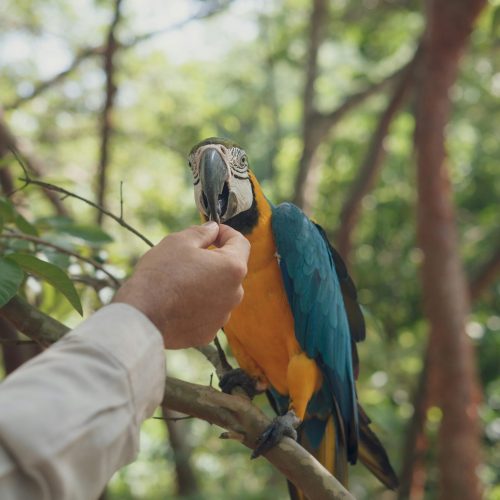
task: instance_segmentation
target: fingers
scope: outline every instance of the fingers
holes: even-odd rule
[[[213,244],[217,238],[219,233],[219,227],[217,223],[213,221],[211,221],[199,226],[193,226],[177,233],[177,237],[181,238],[190,246],[198,248],[206,248]]]
[[[226,225],[220,225],[218,236],[214,243],[222,252],[231,254],[241,259],[246,263],[248,260],[250,252],[250,244],[246,238],[237,231]]]

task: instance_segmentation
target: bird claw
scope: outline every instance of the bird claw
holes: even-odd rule
[[[224,374],[219,381],[219,386],[224,393],[231,394],[234,388],[241,387],[246,393],[251,400],[260,392],[257,386],[258,382],[244,371],[238,368],[239,369],[233,369]]]
[[[275,417],[271,423],[261,435],[257,441],[255,449],[252,453],[251,458],[254,459],[270,450],[280,442],[285,435],[297,441],[297,435],[296,428],[301,422],[292,409],[285,414],[286,415]]]

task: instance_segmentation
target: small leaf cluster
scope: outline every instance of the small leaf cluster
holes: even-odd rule
[[[27,278],[31,277],[41,283],[49,285],[66,299],[71,306],[81,315],[83,315],[82,303],[70,272],[78,257],[90,253],[95,260],[99,260],[99,252],[102,246],[112,241],[112,237],[97,226],[77,224],[68,217],[57,216],[43,217],[28,222],[18,207],[7,198],[0,196],[0,307],[4,306],[17,294],[25,295]],[[86,272],[90,271],[82,266],[80,270]]]

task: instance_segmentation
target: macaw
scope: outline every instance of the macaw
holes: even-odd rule
[[[356,289],[339,254],[330,244],[323,229],[311,220],[296,205],[285,203],[275,206],[267,199],[249,165],[246,151],[230,140],[212,137],[205,140],[193,147],[188,157],[193,178],[195,201],[202,218],[231,226],[243,234],[251,244],[247,275],[243,283],[244,297],[240,305],[234,309],[224,331],[233,354],[240,367],[221,378],[220,385],[224,392],[229,392],[238,384],[252,396],[265,391],[278,415],[262,435],[253,453],[253,458],[266,452],[285,435],[296,438],[328,469],[347,486],[347,463],[355,464],[358,457],[387,488],[395,489],[398,482],[384,448],[369,426],[370,421],[358,403],[355,385],[358,368],[356,342],[365,339],[365,322],[357,300]],[[298,498],[302,495],[290,485],[292,498]]]

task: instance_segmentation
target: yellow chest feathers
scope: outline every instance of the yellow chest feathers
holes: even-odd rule
[[[232,313],[230,320],[224,329],[234,354],[243,369],[263,382],[270,382],[280,393],[287,394],[288,390],[286,378],[287,368],[290,358],[301,351],[295,338],[293,318],[283,284],[271,226],[271,210],[258,185],[254,185],[259,215],[259,223],[247,237],[252,245],[248,266],[248,273],[243,284],[245,295],[243,301]]]

